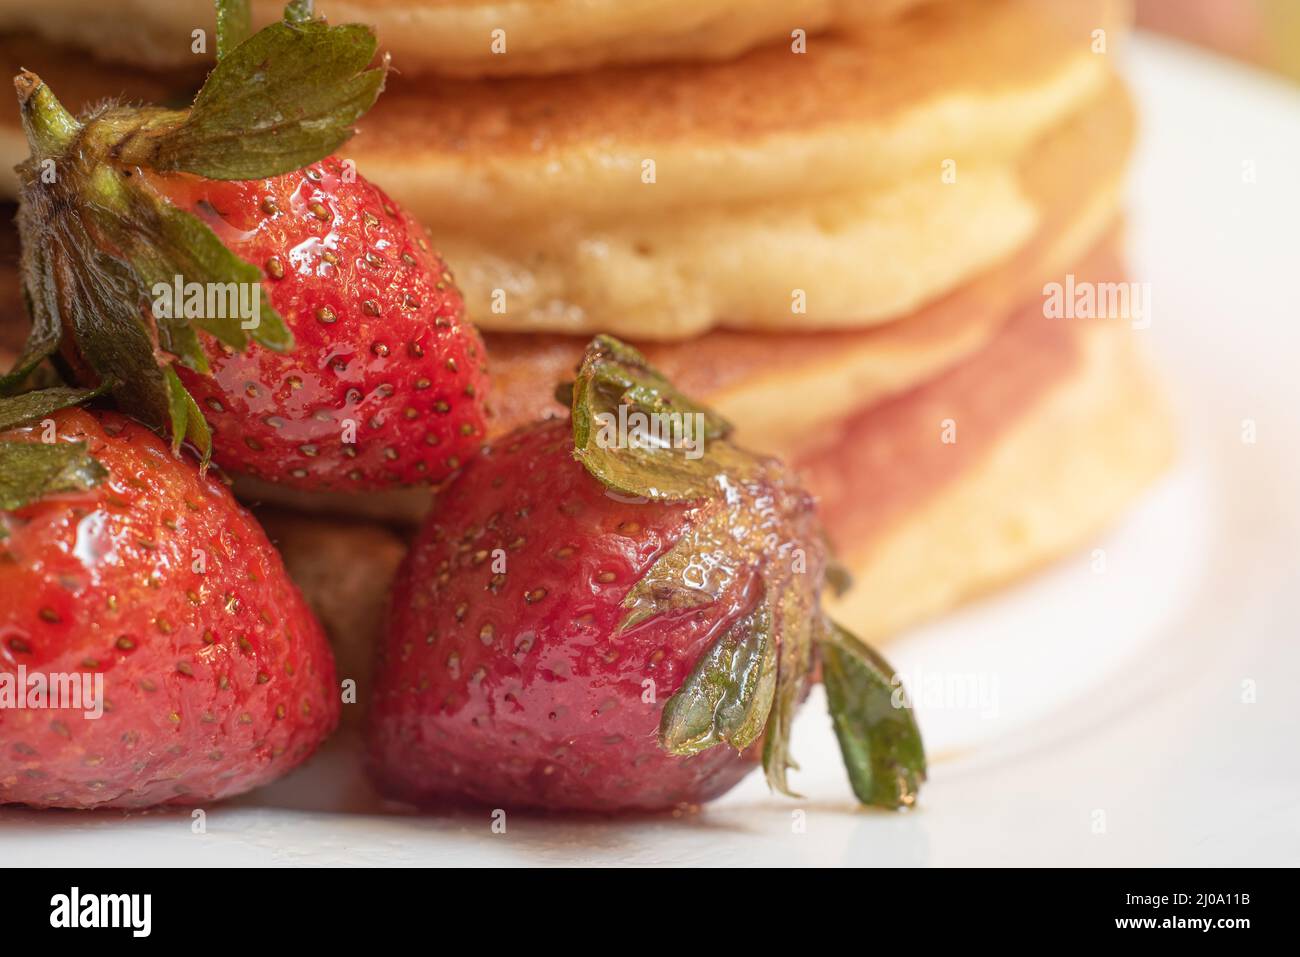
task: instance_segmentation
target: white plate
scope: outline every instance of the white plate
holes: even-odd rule
[[[883,865],[1042,864],[1300,864],[1300,403],[1300,92],[1237,66],[1161,41],[1141,37],[1129,52],[1129,70],[1142,105],[1144,133],[1131,193],[1132,278],[1152,284],[1153,323],[1142,335],[1163,367],[1184,429],[1180,464],[1114,531],[1044,575],[891,644],[889,655],[912,683],[933,762],[921,808],[900,815],[854,809],[819,693],[807,704],[795,730],[802,801],[771,797],[757,775],[697,816],[634,819],[507,818],[505,834],[493,834],[487,813],[434,816],[385,815],[356,769],[352,739],[345,736],[290,779],[237,801],[206,809],[206,833],[195,833],[188,810],[142,814],[0,811],[0,862],[8,864],[856,864]],[[1242,441],[1246,419],[1254,423],[1256,442]]]

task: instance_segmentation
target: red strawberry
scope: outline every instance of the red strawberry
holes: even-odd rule
[[[573,809],[658,809],[710,800],[739,782],[761,755],[772,786],[785,791],[789,723],[813,670],[815,641],[821,643],[851,778],[862,800],[893,805],[910,803],[925,766],[910,711],[891,709],[888,666],[824,620],[819,607],[825,560],[811,500],[777,462],[749,455],[726,441],[727,424],[676,392],[632,350],[604,337],[593,342],[573,389],[573,424],[556,421],[523,428],[483,453],[443,493],[398,575],[371,713],[368,759],[383,791],[417,803],[465,800],[497,806]],[[699,413],[699,457],[666,447],[620,448],[596,435],[621,405],[633,412]]]
[[[462,298],[443,262],[430,247],[422,229],[379,190],[332,157],[301,171],[261,181],[220,182],[193,177],[163,177],[155,181],[170,201],[203,217],[232,252],[262,268],[272,305],[285,318],[296,343],[291,353],[281,353],[256,345],[241,353],[208,338],[204,344],[211,371],[207,376],[182,367],[179,376],[212,427],[218,463],[228,469],[301,486],[354,489],[438,481],[473,456],[483,438],[486,375],[482,342],[465,318]]]
[[[33,312],[33,335],[17,368],[0,382],[0,393],[15,388],[36,365],[56,351],[65,371],[82,384],[106,386],[120,407],[154,426],[170,428],[175,445],[187,438],[227,469],[306,489],[358,490],[442,480],[475,453],[484,435],[486,374],[481,340],[466,320],[460,292],[421,229],[385,195],[331,153],[352,134],[351,124],[379,95],[386,67],[366,70],[376,45],[369,29],[355,25],[332,28],[291,8],[286,19],[239,43],[230,18],[222,18],[221,58],[189,110],[108,106],[75,120],[36,75],[24,72],[15,81],[32,155],[21,168],[20,226],[25,290]]]
[[[0,802],[75,808],[129,807],[214,800],[264,785],[304,760],[336,724],[339,711],[332,656],[320,629],[259,526],[218,482],[171,452],[151,431],[120,414],[62,410],[40,425],[0,433]],[[20,706],[16,694],[30,706],[33,674],[84,677],[86,691],[102,680],[102,717],[88,717],[89,703],[55,710]]]

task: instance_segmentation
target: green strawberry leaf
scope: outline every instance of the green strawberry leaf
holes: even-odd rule
[[[813,669],[813,638],[821,612],[815,605],[816,597],[800,576],[787,576],[781,588],[771,591],[774,598],[772,613],[774,627],[781,636],[777,689],[766,731],[762,760],[764,771],[770,787],[777,792],[798,797],[788,785],[787,772],[799,767],[790,754],[790,739],[793,719]]]
[[[756,559],[754,551],[737,532],[728,509],[721,507],[704,507],[698,511],[677,541],[659,557],[649,570],[625,595],[622,605],[626,612],[615,634],[620,634],[658,615],[705,607],[718,601],[726,590]]]
[[[699,660],[682,686],[664,705],[659,733],[660,745],[671,754],[682,756],[693,755],[723,742],[742,751],[760,737],[767,723],[777,684],[777,639],[773,633],[770,611],[765,601],[760,601],[751,612],[739,618]]]
[[[130,160],[163,171],[182,171],[220,180],[262,179],[300,169],[332,153],[355,133],[352,124],[372,106],[384,85],[388,65],[386,58],[378,69],[365,69],[374,58],[377,44],[372,29],[356,23],[331,28],[324,20],[300,19],[301,6],[290,6],[291,19],[270,25],[223,53],[183,120],[156,129],[127,151]]]
[[[202,219],[145,190],[128,188],[128,211],[123,215],[104,208],[100,213],[113,236],[140,275],[142,285],[148,289],[164,346],[197,371],[206,371],[206,361],[195,337],[176,331],[192,324],[239,352],[246,348],[250,338],[267,348],[281,352],[292,350],[293,338],[281,316],[268,301],[260,268],[236,256]],[[186,319],[181,308],[185,296],[176,297],[174,287],[178,276],[184,284],[197,283],[216,294],[209,314],[206,299],[202,315]],[[237,307],[241,296],[256,306],[255,314],[245,322]],[[161,294],[166,295],[170,310],[157,309]]]
[[[21,237],[21,263],[25,305],[31,321],[31,332],[15,364],[0,380],[0,395],[9,395],[22,389],[38,366],[58,351],[62,340],[63,326],[56,295],[60,283],[47,245],[50,218],[63,207],[46,189],[39,189],[30,201],[20,201],[16,221]],[[42,183],[40,161],[63,153],[71,148],[83,128],[36,75],[24,69],[15,79],[22,125],[33,153],[28,161],[17,168],[24,183]]]
[[[62,332],[57,326],[51,327],[34,326],[20,354],[9,371],[0,376],[0,396],[5,396],[20,391],[38,366],[57,351]]]
[[[107,477],[107,470],[87,452],[86,444],[82,442],[62,442],[50,444],[21,441],[0,441],[0,510],[13,511],[51,494],[89,489]]]
[[[198,336],[193,327],[172,320],[158,319],[157,330],[161,347],[167,352],[176,356],[181,364],[204,376],[210,373],[210,366]]]
[[[51,309],[61,316],[75,338],[81,358],[91,367],[98,383],[106,383],[118,404],[155,427],[167,423],[167,389],[141,305],[144,296],[138,276],[127,263],[94,245],[80,216],[67,214],[52,217],[41,241],[46,243],[53,273],[60,278],[55,289],[49,291]],[[28,289],[33,298],[42,291]]]
[[[178,452],[184,440],[188,440],[199,450],[201,457],[201,470],[206,470],[210,461],[212,449],[211,433],[206,420],[193,397],[185,388],[175,370],[169,366],[163,371],[168,393],[169,420],[173,453]]]
[[[864,804],[889,808],[913,805],[926,774],[926,762],[920,734],[911,708],[895,702],[896,674],[882,657],[838,625],[829,623],[820,644],[824,684],[833,723],[854,793]]]
[[[216,0],[216,22],[217,50],[216,54],[218,61],[251,35],[251,18],[248,0]]]
[[[159,363],[142,309],[143,287],[139,273],[127,262],[106,253],[92,243],[80,218],[68,216],[56,220],[58,227],[50,232],[48,247],[63,280],[54,299],[60,313],[68,317],[82,357],[92,367],[101,385],[90,394],[109,391],[120,405],[155,427],[170,427],[174,451],[187,438],[198,448],[205,468],[211,455],[211,434],[199,407],[183,386],[171,365]]]
[[[570,392],[576,458],[602,483],[617,492],[663,501],[684,501],[722,495],[727,481],[739,479],[754,467],[756,459],[725,441],[732,428],[721,416],[686,396],[647,363],[637,350],[609,336],[598,336],[589,345]]]
[[[99,394],[103,389],[81,389],[65,387],[54,387],[25,393],[12,397],[0,398],[0,432],[40,419],[60,409],[81,403]]]
[[[799,766],[791,757],[789,744],[792,721],[798,702],[789,700],[789,696],[783,693],[775,697],[769,719],[768,733],[764,740],[762,763],[766,779],[771,789],[787,796],[801,797],[789,787],[787,776],[790,770],[798,770]]]

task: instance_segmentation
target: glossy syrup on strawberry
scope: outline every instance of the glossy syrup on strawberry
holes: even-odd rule
[[[267,783],[305,760],[337,722],[340,707],[332,656],[322,632],[261,529],[214,476],[201,476],[193,460],[176,458],[154,433],[124,416],[71,409],[54,413],[55,445],[43,444],[47,426],[39,424],[0,434],[0,452],[7,469],[6,495],[42,470],[21,453],[28,450],[53,456],[82,447],[97,481],[59,485],[57,473],[45,469],[48,492],[0,513],[0,686],[7,682],[10,696],[0,710],[0,803],[77,808],[191,804],[238,794]],[[102,687],[102,715],[89,716],[89,703],[33,698],[32,675],[64,675]]]
[[[474,455],[484,436],[485,354],[479,336],[466,319],[460,292],[424,230],[382,192],[334,156],[299,171],[260,181],[221,182],[192,177],[158,177],[153,182],[172,202],[199,215],[234,253],[263,270],[263,289],[294,337],[294,350],[285,354],[254,344],[239,352],[209,337],[205,342],[210,375],[180,368],[181,381],[198,402],[213,431],[217,462],[229,470],[305,487],[350,490],[440,481]]]

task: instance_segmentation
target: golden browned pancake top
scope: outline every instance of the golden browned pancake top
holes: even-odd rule
[[[812,38],[806,54],[793,54],[786,42],[769,46],[729,62],[613,68],[549,78],[476,81],[395,78],[369,118],[363,121],[365,154],[434,152],[475,154],[536,153],[570,145],[631,143],[656,144],[678,140],[737,141],[848,123],[879,123],[901,108],[953,91],[980,93],[1030,86],[1051,75],[1069,56],[1089,50],[1091,30],[1111,24],[1115,4],[1104,0],[980,0],[922,7],[890,23],[846,35]]]

